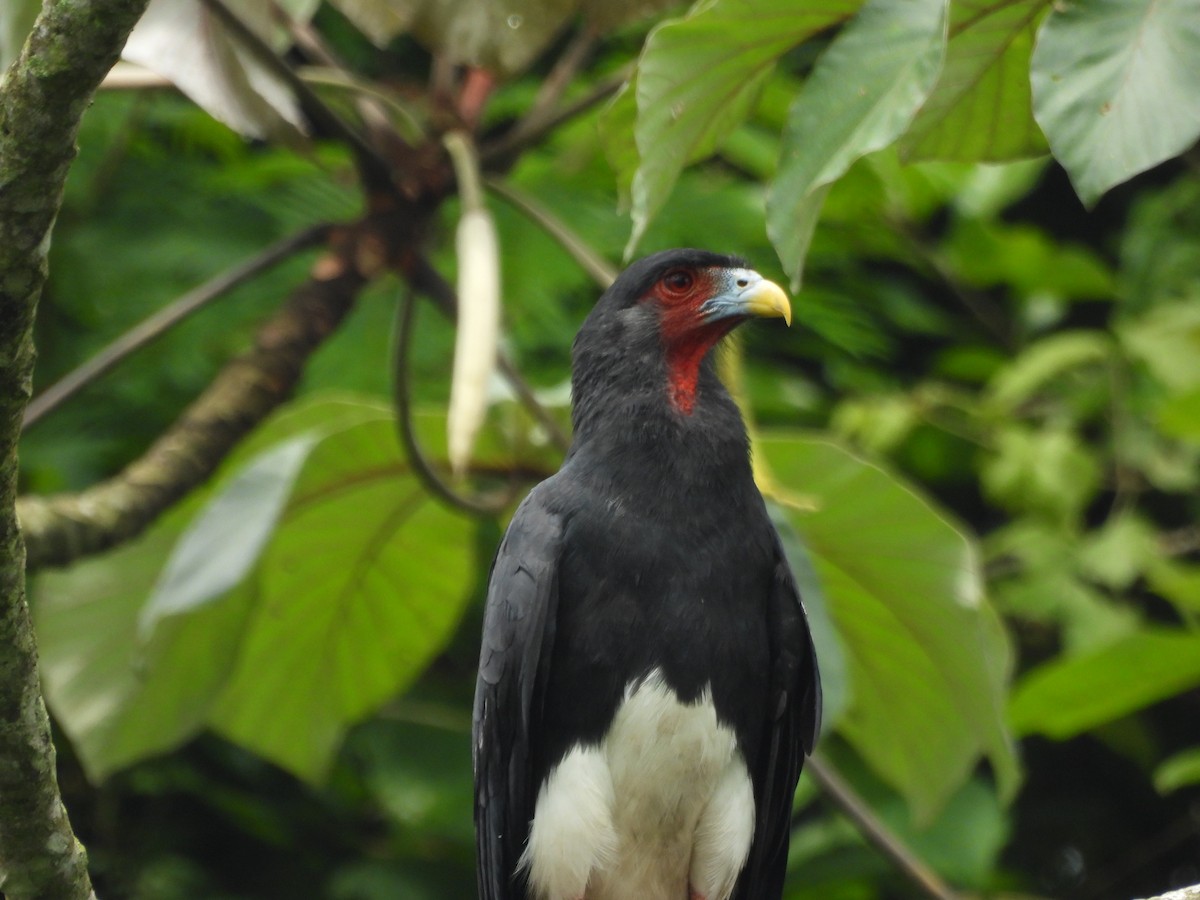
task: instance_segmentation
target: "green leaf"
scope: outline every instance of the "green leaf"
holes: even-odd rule
[[[1152,525],[1135,513],[1125,513],[1111,517],[1103,526],[1090,532],[1080,546],[1078,560],[1081,573],[1092,580],[1116,591],[1125,590],[1161,557],[1158,536]]]
[[[322,779],[347,727],[411,683],[448,639],[467,601],[475,564],[470,522],[431,501],[405,465],[390,421],[366,421],[326,438],[310,453],[293,494],[252,580],[257,605],[246,629],[236,668],[212,711],[209,722],[225,735],[308,780]]]
[[[1165,434],[1195,443],[1200,443],[1200,387],[1176,395],[1165,402],[1159,410],[1158,422]]]
[[[1009,722],[1017,734],[1041,733],[1056,739],[1065,739],[1200,685],[1200,633],[1163,629],[1147,629],[1124,638],[1088,655],[1057,660],[1033,670],[1017,685],[1009,710]]]
[[[934,89],[899,145],[904,158],[999,162],[1045,153],[1046,142],[1033,118],[1028,74],[1036,21],[1050,0],[958,0],[952,4],[945,63]]]
[[[47,700],[92,779],[99,780],[128,765],[177,746],[203,728],[208,709],[230,676],[254,597],[250,590],[236,589],[213,602],[189,606],[159,620],[148,639],[139,632],[138,618],[167,558],[205,498],[200,491],[164,517],[142,537],[118,549],[63,570],[37,576],[35,612]],[[389,416],[386,408],[355,397],[334,394],[288,405],[252,434],[223,467],[215,482],[217,491],[240,471],[240,466],[266,448],[318,429],[331,432],[357,422]]]
[[[1158,767],[1154,774],[1154,786],[1159,792],[1165,794],[1189,785],[1200,784],[1200,748],[1191,748],[1169,758]]]
[[[1006,415],[1031,398],[1041,387],[1067,370],[1107,359],[1112,352],[1112,343],[1107,335],[1098,331],[1065,331],[1048,336],[1027,348],[1011,363],[999,371],[988,386],[986,402],[998,412]]]
[[[163,621],[147,643],[138,638],[138,613],[168,553],[195,507],[190,503],[173,511],[143,536],[118,549],[63,570],[39,575],[35,583],[34,619],[38,635],[43,682],[49,707],[71,741],[90,779],[97,782],[129,764],[180,745],[203,727],[205,713],[230,671],[249,604],[242,594]]]
[[[790,434],[763,434],[756,445],[780,484],[806,500],[789,509],[789,518],[809,548],[848,659],[852,699],[839,730],[880,775],[902,793],[919,816],[927,819],[967,778],[981,752],[990,758],[1003,794],[1011,794],[1018,780],[1017,765],[1002,719],[1010,656],[1000,622],[984,598],[977,552],[974,544],[916,494],[882,471],[827,443]]]
[[[632,232],[625,252],[628,258],[641,240],[650,221],[661,208],[685,164],[708,155],[748,115],[758,89],[780,55],[815,34],[851,16],[862,0],[838,0],[812,8],[787,0],[712,0],[697,5],[687,17],[662,23],[648,37],[638,65],[636,80],[637,119],[634,133],[640,161],[632,181]]]
[[[768,232],[794,288],[798,289],[804,260],[827,189],[856,159],[890,144],[905,130],[932,89],[942,64],[946,39],[946,0],[912,0],[901,5],[890,0],[870,0],[824,52],[791,109],[781,151],[778,175],[767,197]]]
[[[1158,0],[1076,0],[1055,4],[1039,33],[1031,64],[1034,115],[1084,203],[1093,205],[1107,189],[1189,148],[1200,134],[1200,24],[1195,3]]]
[[[777,503],[768,501],[768,511],[779,534],[785,557],[794,575],[806,614],[819,660],[822,695],[822,734],[837,726],[849,703],[851,690],[845,652],[829,612],[828,602],[808,549],[788,519],[785,510]]]
[[[122,51],[123,57],[165,77],[212,116],[243,135],[258,138],[275,138],[295,142],[305,127],[299,104],[291,89],[275,70],[263,63],[224,22],[203,4],[190,0],[161,0],[148,7]],[[265,5],[249,0],[232,0],[227,6],[249,30],[273,48],[283,51],[290,43],[290,35]],[[307,22],[318,4],[312,0],[288,0],[282,5],[296,21]]]
[[[1156,307],[1149,313],[1118,328],[1118,334],[1129,353],[1142,362],[1165,385],[1173,391],[1181,393],[1200,386],[1200,303],[1193,301],[1183,301]]]
[[[237,473],[188,526],[174,548],[140,615],[139,626],[143,635],[150,634],[160,619],[202,606],[235,587],[253,566],[272,532],[301,467],[319,440],[319,433],[308,433],[290,439],[259,455]]]
[[[1147,578],[1154,591],[1172,603],[1182,612],[1193,615],[1200,614],[1200,565],[1185,563],[1167,558],[1161,558],[1148,569]]]
[[[1068,567],[1071,559],[1065,556],[1057,560],[1057,565],[1039,568],[1015,577],[1005,578],[995,585],[994,594],[997,605],[1003,612],[1037,622],[1055,623],[1061,626],[1065,655],[1090,652],[1124,637],[1138,629],[1141,621],[1135,610],[1129,606],[1116,603],[1079,578]]]
[[[983,462],[981,473],[982,484],[987,495],[1011,510],[1046,515],[1057,521],[1069,521],[1079,515],[1098,487],[1100,478],[1099,465],[1074,432],[1057,426],[1036,430],[1023,426],[1013,425],[1000,430],[995,441],[995,452]]]

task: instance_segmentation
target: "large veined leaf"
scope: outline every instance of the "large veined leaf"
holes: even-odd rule
[[[769,502],[768,509],[773,523],[778,531],[785,557],[793,573],[806,615],[819,661],[822,692],[822,710],[821,730],[824,734],[837,726],[850,701],[850,686],[845,652],[830,615],[828,602],[809,551],[787,517],[784,509],[779,503]]]
[[[1019,734],[1042,733],[1054,738],[1065,739],[1200,685],[1200,633],[1163,629],[1146,629],[1109,644],[1093,653],[1055,660],[1032,671],[1018,685],[1011,702],[1009,716],[1012,726]]]
[[[797,4],[794,0],[715,0],[697,5],[687,17],[662,23],[649,34],[636,73],[637,118],[634,134],[640,160],[632,182],[633,229],[625,254],[632,254],[650,220],[661,208],[684,165],[707,155],[747,116],[759,86],[782,54],[818,32],[851,16],[863,0],[844,0],[816,5]]]
[[[767,198],[767,230],[785,269],[797,290],[805,257],[828,186],[858,158],[891,144],[908,126],[936,82],[946,49],[946,0],[910,0],[904,4],[888,0],[870,0],[824,52],[791,109],[782,144],[778,174]]]
[[[471,522],[433,501],[403,463],[391,421],[368,421],[327,437],[310,453],[277,528],[250,582],[256,600],[234,672],[208,719],[223,734],[303,777],[316,781],[324,775],[346,728],[410,683],[448,639],[466,603],[475,567]]]
[[[984,597],[977,551],[974,544],[914,493],[881,470],[828,443],[800,436],[766,433],[756,444],[781,487],[803,495],[805,502],[789,508],[789,518],[810,551],[848,660],[851,700],[838,729],[881,776],[904,795],[918,816],[927,818],[965,782],[980,754],[988,756],[1003,794],[1012,794],[1019,773],[1003,715],[1010,659],[1002,627]]]
[[[223,601],[162,622],[148,642],[140,640],[138,614],[160,571],[162,563],[196,506],[190,503],[169,514],[144,536],[122,547],[63,570],[39,574],[33,584],[34,622],[38,637],[43,685],[47,702],[91,779],[98,781],[127,765],[179,745],[202,729],[209,705],[230,672],[249,601],[244,594],[226,596]]]
[[[122,56],[167,78],[202,108],[239,133],[256,138],[285,137],[303,128],[303,119],[292,90],[232,33],[200,0],[152,0],[129,38]],[[279,50],[286,46],[287,32],[273,18],[270,4],[249,0],[225,0],[228,9],[259,37]],[[295,19],[308,20],[317,7],[317,0],[287,0],[280,5]]]
[[[143,633],[150,633],[161,618],[196,608],[221,596],[239,584],[256,561],[271,533],[303,463],[320,438],[320,432],[312,431],[287,440],[252,460],[190,525],[175,547],[141,612],[140,626]]]
[[[900,143],[901,154],[907,158],[999,162],[1045,153],[1046,143],[1033,118],[1029,80],[1029,67],[1037,18],[1049,5],[1049,0],[961,0],[951,4],[949,35],[944,66],[936,86]]]
[[[1066,169],[1081,199],[1090,206],[1109,188],[1189,148],[1200,134],[1200,10],[1194,0],[1076,0],[1055,4],[1039,33],[1031,68],[1034,113],[1055,155]]]
[[[39,574],[33,586],[35,624],[39,638],[44,686],[49,705],[71,740],[89,776],[97,780],[142,758],[174,748],[204,727],[211,703],[227,683],[239,651],[249,611],[257,598],[243,586],[197,603],[170,604],[156,611],[151,631],[139,627],[139,618],[170,554],[189,544],[196,514],[207,497],[203,490],[166,516],[141,538],[123,547],[63,570]],[[215,480],[218,497],[258,462],[271,458],[272,448],[314,432],[328,435],[365,421],[391,421],[386,406],[338,395],[288,406],[257,430],[231,458]]]

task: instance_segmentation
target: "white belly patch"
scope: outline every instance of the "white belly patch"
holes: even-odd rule
[[[630,686],[605,739],[598,745],[574,747],[553,770],[539,793],[527,848],[522,860],[537,898],[548,900],[686,900],[689,888],[707,900],[727,900],[748,855],[753,834],[755,812],[752,784],[736,747],[733,730],[719,723],[708,690],[695,703],[682,704],[657,672]]]

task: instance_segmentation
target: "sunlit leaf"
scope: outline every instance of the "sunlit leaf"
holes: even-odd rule
[[[1200,443],[1200,387],[1174,396],[1164,403],[1159,412],[1159,423],[1165,433],[1195,443]]]
[[[907,158],[973,161],[1004,161],[1046,152],[1046,143],[1032,116],[1029,81],[1029,67],[1036,21],[1050,0],[959,0],[952,3],[945,63],[935,87],[900,144],[900,153]]]
[[[793,573],[808,620],[819,662],[822,691],[822,733],[829,731],[839,722],[850,701],[851,689],[845,652],[831,617],[828,602],[809,551],[787,517],[785,510],[778,503],[770,502],[767,507],[779,534],[786,558]]]
[[[770,72],[779,56],[814,34],[850,16],[862,0],[842,0],[812,8],[787,0],[715,0],[697,5],[687,17],[663,23],[651,32],[639,61],[636,79],[637,120],[634,133],[640,161],[632,182],[633,230],[625,253],[628,257],[638,244],[650,220],[660,210],[684,165],[707,155],[748,115],[759,85]]]
[[[1081,199],[1090,206],[1109,188],[1189,148],[1200,135],[1200,71],[1194,63],[1200,55],[1200,19],[1194,2],[1161,2],[1157,0],[1078,0],[1054,5],[1039,33],[1031,65],[1034,113],[1054,153],[1066,169]]]
[[[851,703],[838,729],[881,776],[902,793],[920,816],[929,817],[965,781],[981,753],[989,757],[1003,793],[1011,793],[1017,781],[1017,764],[1001,717],[1010,660],[1002,627],[984,597],[975,545],[915,494],[887,474],[822,441],[781,434],[764,434],[758,444],[780,485],[804,497],[806,505],[789,510],[789,518],[809,548],[849,662]]]
[[[195,507],[190,504],[175,511],[144,536],[116,550],[61,571],[41,574],[35,582],[35,624],[38,634],[42,676],[47,701],[91,779],[97,781],[134,762],[178,746],[202,728],[209,705],[227,677],[237,652],[239,634],[248,609],[248,598],[242,594],[163,622],[148,643],[139,638],[138,614],[166,556]]]
[[[1154,774],[1154,786],[1161,793],[1167,793],[1189,785],[1200,784],[1200,748],[1191,748],[1169,758],[1158,767]]]
[[[252,582],[257,604],[247,626],[235,671],[211,713],[209,722],[225,735],[308,780],[322,779],[347,727],[410,684],[449,637],[465,605],[475,565],[471,522],[434,502],[406,468],[390,421],[365,422],[326,438],[311,452]]]
[[[301,467],[321,436],[314,432],[292,438],[263,453],[235,475],[221,492],[190,523],[175,546],[141,613],[139,625],[143,635],[149,634],[162,617],[192,610],[220,596],[237,585],[257,561],[259,553],[269,538]]]
[[[1166,386],[1181,393],[1200,386],[1200,303],[1188,301],[1159,305],[1151,312],[1119,327],[1118,335],[1129,352],[1143,363]]]
[[[1106,360],[1112,352],[1112,343],[1107,334],[1097,331],[1064,331],[1049,336],[1033,344],[997,373],[988,386],[986,402],[1000,411],[1007,413],[1028,400],[1044,385],[1070,369]]]
[[[1009,708],[1009,723],[1018,734],[1041,733],[1056,739],[1065,739],[1200,685],[1200,634],[1168,629],[1148,629],[1129,636],[1090,654],[1052,661],[1033,670],[1017,686]]]
[[[260,138],[289,136],[305,127],[297,101],[287,84],[239,40],[200,0],[153,0],[131,34],[122,56],[166,77],[208,113],[243,135]],[[275,20],[268,5],[250,0],[226,0],[227,8],[264,41],[280,50],[287,44],[286,30]],[[315,0],[292,0],[282,4],[296,19],[306,20],[317,6]]]
[[[209,708],[230,677],[250,610],[258,598],[242,586],[204,603],[185,606],[160,619],[148,637],[138,627],[139,615],[168,558],[204,501],[202,492],[177,508],[136,541],[65,570],[40,574],[35,582],[35,623],[38,631],[45,691],[54,716],[69,736],[89,776],[97,780],[142,759],[178,746],[203,728]],[[265,449],[314,430],[329,433],[358,422],[387,417],[387,409],[352,397],[325,397],[287,406],[261,427],[231,457],[216,480],[217,491],[237,477],[243,462],[256,459]]]
[[[766,202],[768,232],[794,288],[798,288],[804,260],[828,186],[845,172],[856,159],[890,144],[905,130],[932,89],[942,65],[946,39],[946,0],[915,0],[900,5],[889,0],[870,0],[822,55],[791,110],[782,147],[778,174]]]
[[[999,429],[994,442],[994,451],[985,458],[980,472],[982,485],[987,495],[1011,510],[1036,512],[1064,522],[1078,515],[1098,487],[1100,478],[1099,464],[1073,431],[1057,426],[1035,429],[1020,425],[1009,425]]]

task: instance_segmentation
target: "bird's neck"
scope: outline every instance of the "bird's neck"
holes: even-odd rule
[[[710,361],[700,361],[688,376],[687,393],[690,402],[686,411],[678,406],[672,396],[678,386],[670,380],[645,381],[575,397],[575,438],[570,455],[581,468],[606,481],[603,489],[621,494],[634,493],[651,499],[660,492],[678,497],[682,488],[690,496],[728,488],[740,490],[753,481],[749,460],[748,439],[738,408],[717,377]]]

